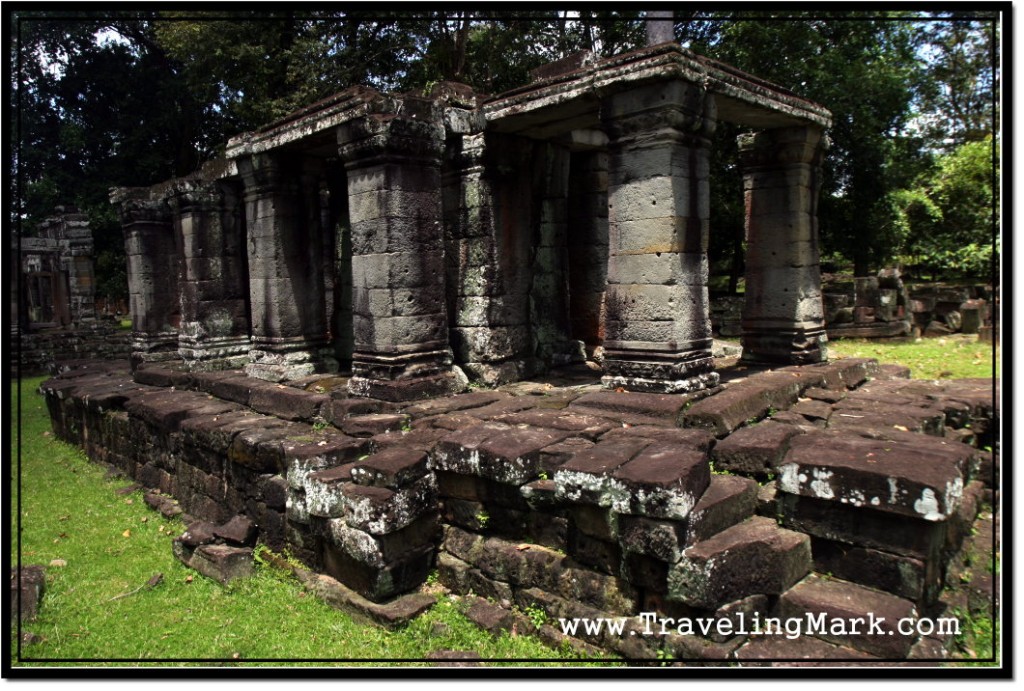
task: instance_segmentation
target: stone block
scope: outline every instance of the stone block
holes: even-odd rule
[[[598,391],[581,395],[570,404],[569,410],[580,409],[586,413],[625,421],[627,416],[637,416],[672,427],[677,426],[683,412],[689,404],[708,394],[700,393],[680,395],[619,391]]]
[[[619,540],[625,554],[636,554],[648,556],[661,561],[673,564],[679,560],[683,551],[688,543],[689,520],[673,521],[652,519],[640,516],[624,516],[618,518]]]
[[[795,436],[804,432],[798,427],[770,422],[766,422],[740,428],[716,444],[711,452],[711,457],[717,470],[721,470],[754,475],[772,474],[781,463],[789,447],[789,442]]]
[[[399,560],[380,567],[367,564],[352,557],[343,550],[324,549],[324,571],[347,587],[373,602],[379,603],[397,595],[411,590],[421,585],[429,573],[434,562],[434,547],[428,546],[408,552]]]
[[[384,488],[363,486],[352,484],[345,485],[342,490],[346,504],[345,518],[350,526],[374,535],[383,535],[400,530],[425,514],[435,512],[437,508],[437,486],[433,475],[425,475],[406,488],[395,491]]]
[[[921,559],[937,558],[946,541],[948,522],[927,521],[922,518],[912,518],[903,514],[878,511],[868,507],[859,507],[834,501],[795,495],[780,491],[776,495],[775,513],[784,526],[813,536]]]
[[[815,630],[804,632],[829,642],[850,647],[884,658],[901,659],[906,657],[916,638],[915,634],[907,635],[897,630],[897,622],[906,619],[916,619],[917,613],[913,603],[895,596],[837,579],[826,579],[811,575],[782,595],[779,601],[780,616],[803,619],[809,626],[819,618],[826,623],[825,627],[813,626]]]
[[[606,418],[589,415],[583,415],[561,410],[544,409],[540,410],[527,410],[499,415],[492,417],[492,421],[514,426],[527,425],[536,427],[554,429],[571,432],[575,435],[593,441],[614,427],[613,423]]]
[[[265,384],[251,388],[249,406],[259,412],[293,421],[302,420],[310,420],[320,414],[321,407],[331,399],[327,395],[307,392],[292,387],[281,385]]]
[[[693,449],[681,448],[673,443],[660,443],[656,442],[646,447],[630,460],[613,471],[611,475],[610,491],[616,494],[612,500],[612,508],[617,512],[643,515],[654,518],[681,519],[688,515],[710,483],[710,468],[706,453]]]
[[[208,544],[196,548],[188,565],[192,568],[206,576],[225,584],[240,578],[248,578],[255,574],[252,548],[234,547],[226,545]]]
[[[407,415],[396,413],[378,413],[357,415],[341,419],[339,427],[344,433],[354,437],[370,437],[389,432],[402,430],[408,426],[411,418]]]
[[[561,497],[573,502],[595,504],[611,508],[614,496],[611,474],[618,468],[636,456],[645,448],[652,443],[649,439],[620,437],[602,441],[592,447],[577,454],[557,469],[554,476],[557,496]]]
[[[425,451],[413,448],[392,447],[371,455],[363,461],[357,463],[353,466],[351,474],[353,480],[356,484],[397,489],[407,486],[425,475],[428,471],[427,462],[428,456]]]
[[[241,546],[253,546],[258,532],[258,528],[251,519],[242,515],[237,515],[225,524],[215,527],[212,534],[230,543]]]
[[[797,636],[791,639],[785,637],[785,629],[780,629],[784,635],[777,634],[753,637],[735,651],[733,657],[741,662],[756,663],[760,661],[770,663],[776,660],[804,660],[810,663],[835,660],[861,661],[870,665],[877,657],[856,649],[832,644],[810,636]],[[782,664],[793,665],[800,663],[788,662]]]
[[[942,570],[938,559],[923,560],[882,551],[819,538],[812,538],[812,549],[815,570],[848,581],[880,590],[920,604],[935,603],[942,587]]]
[[[749,518],[754,514],[757,500],[758,484],[751,479],[728,475],[712,475],[709,485],[687,518],[687,545],[707,539],[720,532]]]
[[[757,594],[778,595],[784,592],[808,573],[811,568],[810,540],[808,536],[778,527],[773,519],[754,517],[684,550],[681,560],[673,566],[669,573],[669,597],[695,607],[716,608],[722,604]]]
[[[604,540],[585,534],[570,523],[567,538],[567,554],[574,560],[580,564],[599,571],[605,574],[618,576],[621,569],[621,549],[617,542]]]
[[[327,519],[324,531],[324,547],[342,551],[354,560],[372,567],[383,568],[402,559],[407,555],[422,548],[436,545],[440,537],[440,528],[436,515],[427,515],[416,520],[403,529],[384,535],[375,535],[353,528],[342,518]]]
[[[771,409],[782,410],[789,408],[797,399],[802,385],[794,378],[772,378],[750,378],[731,386],[724,391],[694,403],[683,415],[682,426],[709,429],[718,437],[726,436],[745,423],[758,420],[768,415]]]
[[[539,459],[540,471],[549,477],[553,477],[558,468],[575,455],[594,446],[594,442],[586,439],[573,437],[545,447],[541,450]]]
[[[312,433],[289,437],[281,442],[281,450],[288,464],[286,478],[293,489],[304,489],[306,477],[311,473],[332,468],[356,461],[369,452],[371,447],[370,440],[353,438],[338,434]]]
[[[942,441],[922,435],[917,443],[873,439],[836,432],[821,431],[794,437],[779,471],[779,488],[782,492],[817,498],[937,522],[946,520],[959,506],[972,452],[966,445],[945,445]]]
[[[46,585],[44,567],[36,565],[11,568],[10,589],[10,607],[12,627],[16,621],[28,622],[36,618]]]

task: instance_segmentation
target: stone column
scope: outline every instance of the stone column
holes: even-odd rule
[[[132,317],[133,333],[131,361],[133,371],[142,362],[163,362],[178,359],[178,329],[180,325],[179,277],[180,263],[169,207],[163,199],[151,199],[147,190],[116,190],[112,196],[112,201],[119,204],[126,247],[130,313]]]
[[[571,339],[569,304],[569,282],[567,246],[568,228],[568,203],[570,164],[570,151],[564,147],[546,143],[539,151],[534,166],[534,179],[541,185],[536,194],[538,202],[538,228],[533,235],[537,238],[533,251],[533,273],[530,291],[530,311],[535,353],[548,366],[557,366],[585,360],[585,355],[582,342]]]
[[[742,319],[743,359],[747,361],[782,364],[804,364],[827,360],[825,344],[827,339],[821,290],[817,215],[823,135],[819,128],[788,127],[743,135],[739,139],[741,165],[743,169],[747,238],[745,304]]]
[[[191,370],[207,371],[242,367],[248,363],[250,346],[246,296],[249,287],[246,266],[245,246],[239,199],[227,189],[215,183],[188,183],[171,201],[181,254],[181,328],[178,339],[179,353]]]
[[[402,115],[389,118],[370,116],[352,122],[338,131],[340,150],[347,172],[352,251],[352,287],[354,350],[350,389],[351,394],[393,401],[412,400],[449,393],[461,386],[453,370],[445,305],[445,271],[441,200],[441,160],[445,132],[429,102],[406,98]]]
[[[245,212],[248,234],[249,284],[251,319],[251,339],[250,362],[245,369],[249,376],[272,381],[296,379],[320,372],[333,372],[338,369],[329,342],[323,286],[323,262],[319,223],[319,203],[307,204],[304,195],[319,197],[319,187],[303,169],[302,162],[280,155],[260,154],[238,162],[245,184]]]
[[[609,138],[609,243],[604,386],[639,391],[673,393],[692,391],[717,384],[718,376],[713,369],[707,283],[708,275],[707,244],[709,228],[708,139],[715,126],[714,100],[700,86],[680,81],[647,86],[612,95],[602,102],[602,121]]]
[[[542,370],[542,363],[535,356],[530,327],[531,251],[533,231],[532,181],[528,173],[534,147],[532,142],[513,136],[477,133],[460,137],[449,151],[449,168],[445,180],[445,212],[449,297],[452,320],[452,342],[458,362],[472,377],[489,385],[516,381]]]
[[[607,199],[608,177],[608,156],[605,150],[575,152],[572,156],[569,197],[569,234],[568,238],[570,313],[572,337],[584,342],[592,358],[596,348],[604,346],[605,294],[607,287],[608,245],[608,210]]]

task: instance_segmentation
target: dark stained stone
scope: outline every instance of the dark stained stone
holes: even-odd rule
[[[255,541],[258,531],[258,527],[248,517],[241,515],[237,515],[228,522],[214,529],[214,535],[236,545],[247,546],[251,546]]]
[[[10,609],[12,623],[18,621],[31,621],[37,616],[46,585],[45,580],[45,568],[39,565],[31,565],[11,568],[10,585]]]

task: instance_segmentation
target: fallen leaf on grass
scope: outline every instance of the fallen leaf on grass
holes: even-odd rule
[[[131,536],[131,531],[129,530],[125,530],[122,534],[123,537],[128,538]]]
[[[65,567],[67,564],[66,560],[57,558],[59,559],[54,559],[50,561],[49,566],[54,567]]]
[[[184,582],[187,583],[192,583],[193,581],[193,576],[190,574],[185,577]]]

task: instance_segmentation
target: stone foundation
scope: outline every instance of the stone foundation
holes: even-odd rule
[[[577,628],[573,640],[633,659],[657,659],[660,653],[691,662],[796,658],[876,660],[941,655],[952,639],[823,634],[794,640],[734,634],[740,622],[819,613],[856,618],[869,612],[922,617],[942,614],[948,566],[967,536],[983,501],[992,501],[996,463],[978,446],[994,446],[997,417],[990,380],[907,381],[903,370],[853,359],[756,373],[722,370],[717,388],[678,395],[603,390],[590,376],[547,384],[516,385],[405,404],[350,396],[344,378],[318,377],[290,386],[254,380],[237,371],[203,373],[144,367],[132,379],[125,365],[85,362],[42,385],[57,435],[149,487],[176,498],[188,521],[206,521],[241,546],[253,538],[224,526],[253,525],[260,543],[293,554],[319,575],[303,577],[351,609],[421,611],[425,603],[406,599],[434,571],[451,592],[483,596],[469,615],[495,628],[523,621],[522,611],[541,612],[549,619],[610,618],[645,636]],[[210,545],[202,547],[227,565],[214,573],[234,573],[235,547]],[[524,627],[556,643],[559,638],[549,625]],[[712,621],[709,631],[686,630],[685,622]]]

